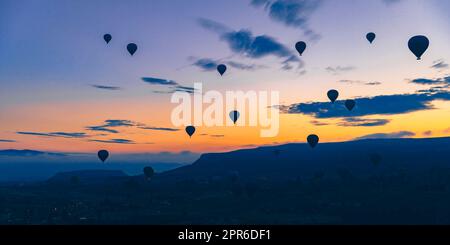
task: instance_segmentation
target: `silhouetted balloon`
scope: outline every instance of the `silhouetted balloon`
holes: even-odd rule
[[[138,47],[137,46],[135,43],[130,43],[127,45],[127,49],[128,51],[131,55],[135,55],[134,54],[137,50]]]
[[[98,150],[98,155],[99,159],[103,162],[105,162],[105,161],[108,157],[109,156],[109,152],[105,150],[100,150],[99,152]]]
[[[376,153],[373,153],[369,155],[370,161],[371,161],[373,165],[377,166],[381,162],[382,158],[380,154]]]
[[[356,104],[355,100],[349,99],[345,101],[345,107],[350,111],[354,108]]]
[[[107,44],[111,41],[112,37],[110,34],[105,34],[103,37],[105,41]]]
[[[240,117],[240,113],[238,111],[234,110],[235,111],[231,111],[229,114],[230,119],[232,120],[235,125],[236,123],[236,122],[239,118]]]
[[[319,141],[319,137],[317,135],[313,134],[312,134],[307,137],[307,141],[312,148],[313,148],[317,145]]]
[[[144,175],[145,175],[147,179],[151,179],[153,177],[154,173],[154,169],[152,167],[148,166],[143,168]]]
[[[376,34],[372,32],[366,34],[366,39],[371,43],[373,42],[376,36]]]
[[[222,64],[220,64],[217,66],[217,70],[221,76],[225,73],[227,69],[226,65]]]
[[[185,129],[186,133],[191,137],[195,132],[195,127],[193,126],[187,126]]]
[[[417,60],[420,60],[422,56],[429,46],[429,41],[427,37],[420,35],[419,35],[411,38],[408,42],[408,46],[411,51],[417,58]]]
[[[305,51],[306,47],[306,43],[302,41],[300,41],[296,43],[295,47],[299,54],[301,56],[304,51]]]
[[[339,92],[336,90],[332,89],[333,90],[329,90],[327,93],[327,95],[331,102],[334,103],[338,97],[339,96]]]

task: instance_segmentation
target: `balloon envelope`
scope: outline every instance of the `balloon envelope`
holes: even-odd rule
[[[112,36],[109,34],[105,34],[103,37],[105,41],[107,44],[112,40]]]
[[[327,93],[327,95],[331,102],[334,103],[338,97],[339,96],[339,92],[336,90],[332,89],[333,90],[329,90]]]
[[[428,48],[429,46],[429,41],[427,37],[420,35],[419,35],[411,38],[408,42],[408,46],[410,50],[417,58],[418,61],[419,59],[420,61],[421,57]]]
[[[147,179],[149,179],[153,177],[154,173],[154,169],[152,167],[148,166],[146,167],[144,167],[143,171],[145,176],[146,176]]]
[[[134,55],[134,54],[137,50],[137,45],[135,43],[131,43],[127,45],[127,49],[130,54],[133,55]]]
[[[346,100],[345,103],[345,107],[350,111],[355,107],[356,103],[354,100],[348,99],[350,100]]]
[[[98,150],[98,155],[99,159],[103,162],[105,162],[105,161],[108,157],[109,156],[109,152],[106,150],[100,150],[99,152]]]
[[[235,125],[236,123],[236,122],[239,118],[240,117],[240,113],[238,111],[234,110],[235,111],[231,111],[229,114],[230,119],[232,120]]]
[[[191,137],[195,132],[195,127],[193,126],[187,126],[185,129],[186,133]]]
[[[306,47],[306,43],[302,41],[300,41],[296,43],[295,47],[299,54],[301,56],[304,51],[305,51]]]
[[[220,64],[217,66],[217,70],[221,76],[225,73],[227,69],[226,65],[222,64]]]
[[[371,32],[366,34],[366,39],[371,43],[373,42],[376,36],[375,33]]]
[[[319,137],[317,135],[313,134],[312,134],[307,137],[307,141],[312,148],[313,148],[317,145],[319,141]]]

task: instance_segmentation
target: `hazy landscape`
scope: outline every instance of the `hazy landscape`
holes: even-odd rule
[[[291,144],[242,150],[225,153],[205,154],[192,164],[156,174],[150,181],[142,175],[127,175],[124,171],[108,169],[108,165],[98,170],[82,170],[59,173],[45,181],[21,183],[3,183],[0,188],[0,224],[7,224],[450,224],[450,163],[449,159],[450,137],[422,139],[379,139],[352,141],[339,143],[324,143],[313,149],[306,144]]]

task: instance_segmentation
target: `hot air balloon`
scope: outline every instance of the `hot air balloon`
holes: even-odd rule
[[[192,136],[195,132],[195,130],[196,130],[194,126],[187,126],[185,129],[186,132],[191,138]]]
[[[307,137],[307,141],[312,148],[313,148],[317,145],[319,141],[319,137],[317,135],[313,134],[312,134]]]
[[[429,46],[429,39],[426,37],[422,35],[418,35],[411,38],[408,42],[408,46],[411,51],[417,58],[417,60],[420,60],[422,56]]]
[[[366,39],[371,43],[373,42],[376,36],[376,34],[372,32],[370,32],[366,34]]]
[[[356,104],[355,100],[349,99],[345,101],[345,107],[350,111],[352,111]]]
[[[112,37],[110,34],[105,34],[103,37],[105,41],[107,44],[111,41]]]
[[[109,152],[106,150],[100,150],[99,152],[98,150],[98,155],[99,159],[103,162],[105,162],[105,161],[108,157],[109,156]]]
[[[153,177],[154,173],[154,169],[152,167],[148,166],[146,167],[144,167],[143,170],[145,177],[146,175],[147,180],[149,180]]]
[[[127,49],[130,54],[131,55],[133,56],[135,52],[136,52],[138,47],[137,46],[135,43],[130,43],[127,45]]]
[[[301,54],[305,51],[306,47],[306,43],[302,41],[300,41],[296,43],[295,47],[298,52],[301,57],[303,55]]]
[[[327,93],[327,95],[331,102],[334,103],[338,97],[339,96],[339,92],[337,90],[333,89],[331,91],[330,89]]]
[[[236,110],[234,110],[230,112],[229,115],[230,119],[232,120],[235,125],[236,123],[236,122],[239,118],[240,117],[240,113]]]
[[[220,64],[217,66],[217,70],[221,76],[225,73],[227,69],[226,65],[222,64]]]

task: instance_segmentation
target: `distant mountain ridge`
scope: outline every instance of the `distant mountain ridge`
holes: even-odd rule
[[[305,176],[312,176],[318,173],[333,175],[344,169],[357,174],[371,174],[375,171],[388,171],[406,169],[413,171],[432,166],[450,167],[450,136],[441,138],[427,138],[415,139],[411,138],[393,139],[368,139],[335,143],[321,143],[314,149],[303,143],[297,143],[275,146],[260,147],[253,149],[246,149],[223,153],[212,153],[204,154],[191,165],[185,166],[163,173],[159,177],[162,181],[167,180],[206,179],[217,177],[232,176],[237,175],[245,179],[266,178],[283,180]],[[379,166],[374,166],[369,157],[373,154],[378,154],[382,157]]]
[[[45,155],[54,156],[66,156],[66,154],[60,153],[47,152],[32,150],[25,149],[23,150],[11,149],[8,149],[4,150],[0,150],[0,156],[14,156],[18,157],[22,156],[24,157],[41,156]]]

